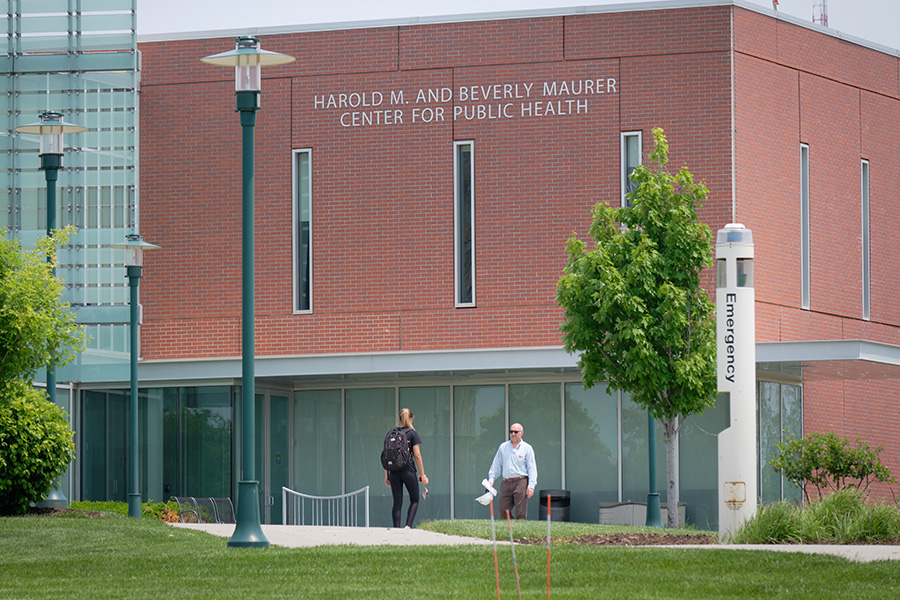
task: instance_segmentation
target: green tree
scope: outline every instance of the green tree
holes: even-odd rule
[[[38,369],[48,365],[58,366],[67,363],[84,348],[85,338],[67,304],[61,301],[62,285],[53,275],[57,248],[64,244],[71,232],[71,227],[39,240],[35,250],[24,251],[16,241],[0,234],[0,513],[23,513],[30,503],[43,500],[53,483],[65,470],[72,457],[73,449],[72,434],[63,410],[46,399],[45,394],[33,387],[32,381]]]
[[[36,249],[28,251],[22,249],[16,241],[0,234],[0,395],[4,385],[15,380],[32,380],[39,369],[48,365],[59,366],[69,362],[84,348],[84,332],[77,324],[68,304],[61,300],[62,284],[53,274],[51,268],[56,266],[56,250],[66,242],[73,229],[70,227],[38,240]]]
[[[593,208],[590,235],[596,241],[591,249],[574,237],[567,242],[568,262],[557,288],[557,301],[564,310],[563,339],[567,351],[580,354],[579,363],[586,389],[605,380],[609,390],[617,389],[630,393],[634,402],[648,409],[663,426],[666,449],[667,479],[667,526],[677,526],[677,505],[679,498],[677,454],[678,431],[685,418],[714,404],[717,390],[714,305],[700,283],[703,270],[712,265],[712,240],[709,228],[698,220],[697,212],[708,192],[684,167],[675,176],[666,171],[668,146],[662,129],[654,129],[654,148],[649,155],[650,166],[640,165],[630,176],[638,188],[628,195],[631,206],[616,208],[600,203]]]

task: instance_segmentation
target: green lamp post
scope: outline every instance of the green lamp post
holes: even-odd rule
[[[661,516],[660,494],[657,489],[657,474],[656,469],[657,463],[656,456],[655,421],[650,411],[648,409],[648,444],[649,454],[648,458],[649,464],[649,490],[647,502],[646,517],[645,525],[649,527],[662,527]]]
[[[241,37],[236,40],[234,50],[201,58],[202,62],[214,65],[235,67],[236,106],[242,128],[242,432],[241,475],[238,485],[236,528],[228,543],[228,547],[269,547],[269,542],[262,531],[260,521],[259,482],[255,477],[255,324],[254,280],[255,276],[254,237],[254,131],[261,87],[261,66],[285,64],[294,61],[294,57],[261,49],[259,39],[252,37]]]
[[[62,168],[63,158],[63,134],[84,132],[88,128],[78,125],[64,123],[62,114],[55,112],[48,111],[41,114],[39,122],[18,127],[14,131],[21,133],[36,134],[40,136],[39,154],[40,158],[40,169],[45,171],[47,204],[46,232],[48,237],[56,227],[56,192],[58,176],[58,170]],[[48,364],[46,378],[46,387],[48,399],[55,402],[56,381],[53,367]]]
[[[133,233],[126,236],[127,240],[120,244],[109,244],[107,248],[126,250],[125,263],[130,290],[130,385],[129,416],[127,428],[128,449],[127,453],[128,471],[128,516],[141,519],[141,502],[139,468],[138,403],[138,335],[139,314],[138,287],[142,277],[143,251],[160,247],[144,242],[141,235]]]
[[[19,133],[36,134],[40,136],[39,145],[40,169],[45,172],[47,205],[46,233],[48,237],[56,227],[56,198],[58,171],[63,165],[63,134],[80,133],[88,129],[79,125],[64,123],[62,114],[48,111],[41,114],[39,122],[18,127],[14,130]],[[68,505],[65,496],[54,484],[43,504],[57,507],[64,507]],[[53,366],[49,364],[46,368],[46,391],[48,399],[53,403],[56,399],[56,378]],[[51,268],[51,272],[55,277],[55,268]]]

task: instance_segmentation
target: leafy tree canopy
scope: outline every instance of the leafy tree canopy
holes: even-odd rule
[[[564,311],[563,338],[567,351],[580,354],[579,362],[586,388],[605,380],[610,388],[630,393],[633,401],[649,409],[655,418],[664,420],[697,413],[714,403],[717,389],[714,305],[700,284],[703,269],[712,265],[712,242],[709,227],[698,220],[697,211],[708,191],[683,167],[675,176],[664,170],[668,160],[668,146],[662,129],[653,129],[655,145],[649,156],[650,166],[640,165],[631,176],[637,190],[628,195],[631,206],[615,207],[600,203],[593,208],[590,234],[596,242],[591,248],[574,236],[567,244],[568,263],[558,284],[557,299]]]
[[[67,303],[61,302],[62,284],[51,272],[56,263],[56,250],[65,243],[72,231],[70,227],[39,240],[35,249],[28,251],[22,249],[17,241],[0,234],[0,399],[2,399],[2,389],[14,381],[31,381],[39,368],[49,365],[59,366],[70,362],[84,347],[85,337]]]

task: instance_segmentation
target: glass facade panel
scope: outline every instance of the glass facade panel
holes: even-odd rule
[[[87,251],[105,243],[120,242],[138,222],[138,200],[136,188],[137,103],[136,82],[137,60],[135,26],[136,0],[96,0],[78,3],[77,11],[69,0],[30,0],[11,3],[8,18],[7,70],[3,75],[5,130],[12,131],[18,126],[38,121],[39,114],[50,109],[63,114],[65,121],[85,126],[89,131],[64,136],[64,169],[60,172],[57,193],[57,226],[75,225],[77,232],[59,253],[57,274],[65,283],[64,299],[77,308],[128,303],[129,296],[123,267],[124,251],[114,251],[107,260],[90,260]],[[46,180],[39,168],[38,135],[17,133],[4,137],[0,161],[0,176],[7,189],[7,208],[0,224],[28,248],[45,233],[47,220]],[[57,370],[57,381],[127,380],[128,368],[127,331],[118,324],[92,325],[95,335],[87,350],[71,364]],[[118,332],[98,331],[118,327]]]
[[[386,433],[397,424],[396,388],[383,389],[349,389],[345,391],[346,425],[345,466],[346,472],[346,491],[354,491],[367,485],[370,486],[370,525],[374,527],[392,527],[391,510],[392,503],[391,490],[384,483],[385,478],[380,458]],[[408,504],[408,497],[404,503],[404,515]]]
[[[182,388],[179,401],[179,449],[181,453],[179,461],[184,477],[178,494],[199,497],[232,497],[232,456],[233,410],[229,387],[211,387],[206,388]]]
[[[488,514],[485,508],[473,500],[484,492],[481,482],[487,475],[499,444],[508,439],[505,417],[505,388],[501,385],[485,385],[481,386],[459,386],[454,388],[454,517],[459,519],[472,518],[485,518]]]
[[[302,493],[318,495],[336,495],[342,493],[343,471],[342,467],[343,427],[341,390],[324,390],[320,391],[295,391],[294,426],[294,472],[293,489]]]
[[[782,497],[781,476],[770,466],[770,462],[777,454],[777,445],[781,440],[781,415],[780,384],[769,382],[758,382],[758,420],[759,448],[758,452],[759,478],[759,492],[761,503],[765,504],[779,501]]]
[[[796,385],[782,384],[781,388],[782,402],[782,440],[788,437],[798,439],[803,436],[802,404],[802,388]],[[792,500],[798,503],[802,502],[802,491],[800,487],[782,477],[782,497],[786,500]]]
[[[126,501],[126,492],[125,467],[126,463],[125,450],[126,415],[125,394],[120,391],[85,391],[82,398],[81,418],[81,427],[78,437],[80,444],[78,451],[78,457],[81,463],[81,488],[80,499],[90,501]]]
[[[802,395],[800,386],[772,382],[760,381],[758,385],[759,479],[760,497],[762,503],[772,503],[783,499],[801,501],[802,492],[799,487],[789,482],[770,465],[770,461],[778,454],[777,443],[785,441],[789,437],[796,439],[802,437]]]
[[[427,498],[420,501],[417,517],[417,522],[424,520],[449,519],[451,514],[450,507],[450,493],[451,487],[450,466],[451,448],[450,387],[421,387],[399,388],[399,406],[409,408],[415,416],[414,427],[422,439],[421,449],[425,471],[429,478],[429,494]]]
[[[565,387],[565,441],[566,487],[570,492],[570,515],[573,522],[597,522],[599,502],[614,502],[618,500],[618,409],[617,394],[607,394],[603,385],[598,385],[586,391],[581,383],[567,383]]]
[[[622,502],[646,502],[649,491],[648,411],[633,403],[627,395],[623,394],[622,401]],[[657,489],[661,502],[665,502],[667,497],[666,480],[666,463],[665,444],[661,424],[655,423]]]
[[[261,483],[262,522],[281,522],[281,485],[312,495],[336,495],[370,485],[370,521],[373,526],[390,526],[391,495],[379,459],[385,433],[396,425],[399,407],[409,407],[416,416],[414,425],[422,438],[425,469],[430,478],[429,497],[421,502],[417,519],[487,518],[486,509],[474,502],[499,444],[508,439],[507,428],[514,421],[524,425],[526,439],[535,449],[539,473],[539,490],[565,488],[571,492],[570,516],[573,521],[598,522],[597,502],[647,501],[647,412],[624,397],[620,410],[616,393],[608,394],[602,385],[585,391],[580,383],[557,382],[294,391],[293,398],[260,389],[257,400],[257,478]],[[139,418],[141,486],[143,500],[163,501],[173,496],[232,497],[238,471],[232,386],[155,388],[140,391]],[[78,459],[81,463],[79,500],[126,500],[126,392],[121,390],[81,392]],[[682,428],[680,450],[682,501],[686,503],[688,520],[701,527],[716,528],[717,433],[728,423],[727,404],[721,398],[715,407],[689,419]],[[781,394],[781,423],[787,433],[801,435],[800,387],[772,384],[772,394]],[[665,502],[665,450],[661,426],[656,425],[657,489]],[[528,518],[541,518],[539,499],[532,499]],[[783,484],[786,498],[799,498],[799,490]]]
[[[679,433],[679,457],[680,501],[685,503],[686,520],[702,529],[718,530],[718,434],[729,424],[729,394],[720,394],[714,407],[707,407],[702,414],[691,416],[685,420]]]
[[[523,427],[523,440],[531,444],[534,449],[538,472],[538,485],[533,498],[528,504],[528,518],[539,519],[539,489],[562,489],[562,388],[560,383],[541,383],[539,384],[514,384],[509,386],[509,424],[519,422]]]

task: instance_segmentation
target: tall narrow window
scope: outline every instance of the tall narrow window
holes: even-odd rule
[[[810,186],[809,157],[809,145],[801,144],[801,208],[800,212],[801,230],[801,308],[810,309],[810,210],[809,206]]]
[[[311,149],[294,150],[294,230],[293,234],[294,254],[294,312],[310,312],[312,308],[312,245],[311,200]]]
[[[475,260],[474,243],[475,223],[474,200],[474,142],[454,142],[454,197],[455,245],[455,306],[475,306]]]
[[[869,204],[869,162],[866,160],[861,160],[861,208],[862,242],[862,309],[863,319],[870,320],[870,294],[871,276],[870,253],[870,227]]]
[[[639,131],[635,132],[623,132],[621,135],[621,206],[625,207],[631,205],[626,195],[636,190],[636,184],[629,177],[636,167],[641,164],[642,156],[642,133]]]

